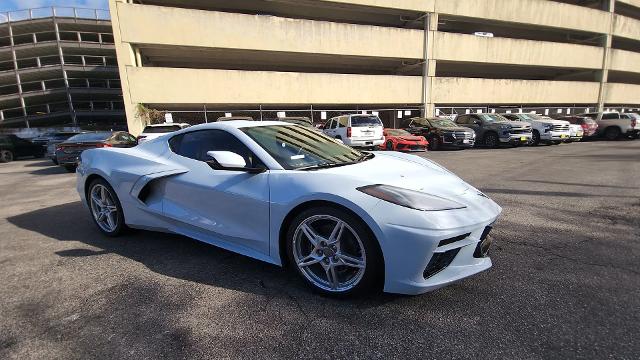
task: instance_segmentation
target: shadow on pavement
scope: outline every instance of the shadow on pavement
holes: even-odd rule
[[[50,167],[46,167],[35,170],[30,172],[30,174],[35,175],[53,175],[66,174],[69,172],[68,171],[60,166],[48,166]]]
[[[290,271],[179,235],[137,230],[116,238],[109,238],[100,233],[89,216],[87,211],[79,201],[37,210],[8,218],[9,222],[21,228],[39,233],[47,237],[61,241],[78,241],[100,250],[95,250],[83,248],[64,250],[55,253],[62,257],[82,257],[97,256],[112,253],[128,258],[143,264],[150,270],[163,275],[203,284],[257,294],[266,295],[272,292],[287,296],[290,292],[303,297],[315,295]],[[347,305],[352,301],[358,303],[358,307],[374,306],[403,296],[397,295],[381,294],[374,300],[363,303],[356,299],[341,300],[336,303]]]

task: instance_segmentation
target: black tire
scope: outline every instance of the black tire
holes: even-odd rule
[[[432,151],[436,151],[439,150],[440,146],[440,142],[439,137],[435,136],[434,136],[429,139],[428,149]]]
[[[483,140],[484,140],[484,145],[490,148],[497,148],[499,144],[498,136],[497,133],[493,132],[489,132],[487,133],[486,133]]]
[[[532,135],[531,145],[536,146],[540,144],[540,135],[538,131],[537,130],[533,130]]]
[[[14,160],[14,155],[12,151],[8,150],[3,150],[1,151],[0,152],[0,163],[6,163],[10,162]]]
[[[393,142],[390,140],[389,139],[386,143],[386,150],[391,151],[395,150],[394,149]]]
[[[65,165],[63,166],[67,172],[71,173],[75,173],[77,166],[75,165]]]
[[[37,158],[43,158],[45,154],[45,152],[39,152],[35,154],[34,157]]]
[[[328,206],[322,206],[304,210],[294,218],[289,227],[286,234],[286,250],[288,263],[312,290],[323,295],[340,298],[365,294],[374,291],[380,291],[382,283],[384,271],[384,265],[381,252],[376,239],[370,230],[362,220],[350,213],[341,209]],[[333,217],[345,222],[357,235],[360,239],[364,247],[364,256],[365,260],[364,274],[356,284],[350,289],[343,291],[329,291],[322,288],[312,282],[304,275],[301,269],[296,263],[294,255],[294,238],[297,228],[306,220],[315,216],[324,216]]]
[[[57,158],[53,157],[51,160],[52,160],[53,164],[58,165],[60,164],[58,163]]]
[[[621,133],[621,131],[619,128],[615,127],[610,127],[606,129],[605,130],[604,135],[607,140],[616,140],[620,137]]]
[[[101,178],[99,178],[91,182],[89,186],[86,190],[87,198],[87,204],[89,207],[90,216],[96,226],[100,231],[102,233],[110,237],[116,237],[123,234],[129,229],[125,223],[124,215],[121,204],[117,195],[113,189],[108,182]],[[110,195],[114,201],[117,209],[117,224],[115,230],[110,232],[106,231],[102,228],[101,228],[96,219],[95,219],[91,210],[90,196],[92,188],[97,185],[101,185],[105,187],[110,193]]]

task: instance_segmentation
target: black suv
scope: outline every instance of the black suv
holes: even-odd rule
[[[401,123],[401,128],[414,135],[425,137],[429,143],[429,150],[437,150],[444,147],[455,148],[470,148],[474,146],[476,136],[474,131],[469,128],[459,126],[449,119],[443,118],[425,118],[416,117],[408,119],[403,119]]]
[[[459,115],[456,119],[456,123],[462,126],[469,127],[475,131],[479,141],[484,145],[490,147],[496,147],[502,144],[509,144],[516,146],[523,144],[529,144],[532,140],[532,129],[530,124],[520,121],[511,121],[498,114],[479,113],[477,114],[469,114]]]
[[[9,162],[18,157],[32,156],[38,158],[44,157],[45,149],[43,146],[35,144],[28,140],[23,139],[15,135],[11,134],[9,135],[0,135],[0,162]]]

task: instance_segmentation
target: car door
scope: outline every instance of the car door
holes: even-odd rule
[[[267,167],[245,145],[232,134],[223,130],[196,130],[178,135],[170,139],[171,151],[170,159],[190,170],[186,173],[164,179],[163,214],[168,217],[183,224],[177,231],[238,252],[238,247],[265,255],[269,253],[269,171],[253,175],[243,171],[215,170],[206,162],[214,159],[205,154],[209,151],[231,151],[244,157],[248,167]]]

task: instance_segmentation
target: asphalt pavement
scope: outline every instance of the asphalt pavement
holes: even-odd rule
[[[75,192],[75,176],[45,160],[22,160],[0,165],[0,359],[175,358],[435,358],[505,358],[514,359],[595,358],[638,359],[640,351],[640,140],[607,142],[603,141],[535,147],[432,152],[420,155],[435,160],[487,194],[503,207],[503,214],[493,230],[492,269],[442,289],[419,296],[375,294],[364,299],[338,300],[321,297],[309,291],[298,277],[282,269],[179,236],[140,231],[116,239],[100,235]]]

